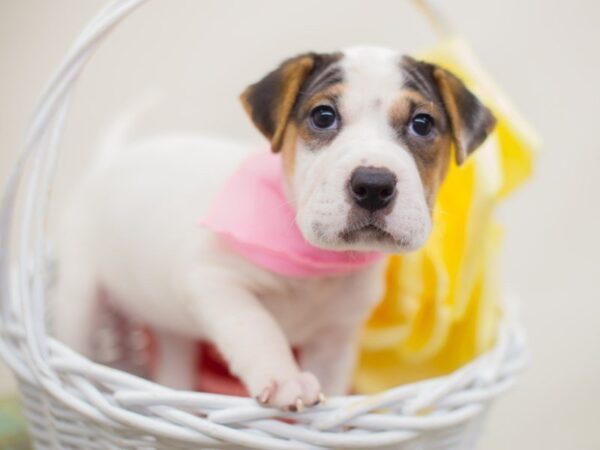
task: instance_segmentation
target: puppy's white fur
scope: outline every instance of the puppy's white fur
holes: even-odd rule
[[[74,196],[65,218],[60,248],[61,273],[56,307],[57,336],[82,353],[90,354],[89,333],[97,308],[96,295],[99,286],[108,290],[120,309],[134,319],[149,324],[159,335],[158,381],[174,387],[192,388],[194,375],[194,340],[214,341],[235,374],[239,375],[252,395],[258,396],[275,383],[268,403],[277,406],[293,406],[299,397],[306,404],[316,403],[321,389],[330,396],[346,392],[354,364],[358,329],[381,294],[383,281],[381,264],[351,275],[301,281],[274,274],[254,265],[226,248],[213,234],[196,225],[222,185],[249,152],[249,148],[220,139],[187,136],[149,140],[123,150],[113,163],[91,172]],[[299,141],[294,169],[288,188],[290,199],[297,209],[299,226],[307,240],[324,248],[374,250],[385,244],[374,242],[343,243],[338,236],[346,225],[350,207],[346,194],[348,177],[357,166],[385,167],[396,174],[398,194],[392,210],[386,217],[386,230],[398,244],[385,250],[409,250],[421,246],[431,230],[430,215],[414,157],[396,140],[387,114],[402,82],[398,54],[384,49],[358,48],[345,51],[342,60],[346,87],[340,105],[345,127],[327,148],[312,152]],[[293,359],[290,346],[302,348],[300,366]]]
[[[219,346],[234,373],[241,374],[251,393],[257,395],[274,382],[288,386],[278,390],[280,396],[272,401],[277,405],[292,405],[299,396],[308,404],[315,402],[320,390],[318,383],[301,372],[290,353],[289,345],[302,347],[302,369],[315,375],[326,393],[340,394],[347,388],[354,360],[356,331],[381,293],[380,271],[375,267],[357,275],[315,280],[297,280],[285,278],[261,269],[223,247],[213,234],[196,225],[224,181],[248,153],[248,148],[221,140],[202,137],[170,137],[145,142],[124,151],[114,164],[93,172],[80,187],[69,206],[60,246],[61,273],[57,298],[56,319],[58,337],[85,355],[90,353],[88,334],[96,312],[96,293],[99,286],[106,286],[122,311],[134,319],[151,325],[159,334],[159,354],[170,358],[158,365],[158,381],[178,388],[192,388],[195,374],[192,341],[207,339]]]

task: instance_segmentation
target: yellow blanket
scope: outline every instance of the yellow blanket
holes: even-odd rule
[[[383,298],[366,325],[361,341],[361,353],[355,379],[355,389],[362,393],[373,393],[401,384],[450,372],[492,346],[501,314],[502,291],[496,264],[501,231],[493,216],[495,205],[531,174],[534,154],[539,147],[539,140],[480,66],[463,40],[451,37],[422,57],[454,72],[493,110],[498,120],[497,130],[464,166],[452,165],[441,189],[435,210],[433,232],[426,246],[418,252],[390,257],[386,274],[387,288]]]

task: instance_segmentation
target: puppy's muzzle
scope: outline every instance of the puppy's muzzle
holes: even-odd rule
[[[397,191],[396,187],[397,181],[396,176],[390,171],[384,168],[366,167],[359,167],[352,172],[348,188],[352,199],[356,205],[370,212],[374,212],[385,208],[391,204],[396,195]]]

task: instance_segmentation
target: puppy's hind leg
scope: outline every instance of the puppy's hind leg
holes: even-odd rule
[[[166,331],[156,330],[155,335],[157,346],[157,353],[156,364],[152,377],[156,382],[168,387],[184,390],[194,390],[196,386],[198,347],[197,341],[189,337],[175,335]]]
[[[54,336],[74,350],[87,357],[93,357],[92,332],[95,328],[94,324],[99,312],[97,285],[93,274],[85,260],[76,260],[62,259],[59,263],[59,271],[57,288],[52,300],[52,327]]]

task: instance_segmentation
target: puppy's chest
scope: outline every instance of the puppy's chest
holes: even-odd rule
[[[278,289],[266,289],[258,294],[259,298],[277,321],[290,341],[294,345],[300,345],[317,336],[320,332],[333,325],[345,323],[357,323],[369,312],[377,299],[378,287],[371,284],[357,284],[357,280],[345,278],[335,279],[303,280],[285,280]]]

